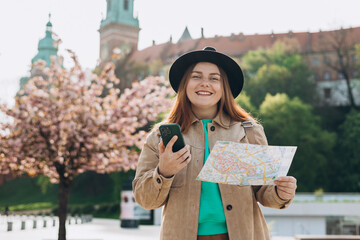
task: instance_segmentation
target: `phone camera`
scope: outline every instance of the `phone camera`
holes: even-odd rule
[[[161,128],[161,130],[160,130],[163,135],[166,136],[170,134],[171,134],[171,130],[169,128],[165,127],[166,128]]]

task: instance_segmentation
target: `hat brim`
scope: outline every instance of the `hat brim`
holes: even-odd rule
[[[177,92],[182,78],[185,72],[190,66],[199,62],[209,62],[215,64],[224,70],[227,76],[233,97],[236,98],[240,93],[243,87],[244,79],[243,73],[240,67],[233,59],[226,55],[215,51],[199,50],[186,53],[178,58],[172,65],[169,72],[169,77],[170,83],[173,89]]]

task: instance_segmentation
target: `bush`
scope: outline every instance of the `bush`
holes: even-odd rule
[[[81,213],[84,214],[93,214],[95,211],[95,209],[93,205],[87,204],[89,205],[86,205],[82,208]]]

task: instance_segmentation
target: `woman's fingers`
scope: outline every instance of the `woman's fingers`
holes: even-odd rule
[[[290,182],[286,182],[274,181],[277,185],[278,186],[284,187],[287,188],[292,188],[296,187],[296,183]]]
[[[297,187],[297,181],[294,177],[290,176],[286,176],[284,177],[280,177],[276,180],[274,182],[277,186],[277,192],[280,198],[288,200],[293,198],[295,196],[295,192]]]
[[[176,158],[180,160],[178,161],[182,161],[181,162],[185,160],[188,156],[190,153],[190,147],[191,146],[187,145],[185,147],[181,149],[177,152],[175,154]]]
[[[294,190],[293,188],[289,188],[277,186],[279,187],[276,188],[284,192],[291,194],[295,191]]]
[[[189,165],[189,163],[191,160],[191,154],[189,153],[185,160],[180,163],[182,164],[179,165],[181,169],[184,168],[188,163]]]
[[[176,141],[177,137],[175,135],[169,142],[163,152],[161,149],[163,145],[162,141],[160,141],[159,146],[160,151],[159,171],[162,175],[166,176],[170,176],[175,174],[178,172],[188,164],[191,158],[190,147],[191,146],[187,145],[185,147],[174,153],[172,150],[172,146]]]
[[[161,154],[165,151],[165,147],[162,139],[162,137],[158,145],[159,149],[159,153]]]
[[[293,194],[291,193],[286,192],[278,188],[277,191],[280,198],[285,200],[289,200],[293,198]]]
[[[296,184],[297,180],[293,177],[291,176],[288,176],[284,177],[280,177],[276,180],[273,182],[276,183],[277,185],[286,186],[296,186]]]
[[[165,151],[172,152],[173,145],[174,145],[178,138],[175,134],[168,143],[167,143]]]
[[[187,148],[189,147],[185,147],[188,149],[180,158],[180,161],[183,162],[185,162],[191,158],[191,154],[189,149]]]

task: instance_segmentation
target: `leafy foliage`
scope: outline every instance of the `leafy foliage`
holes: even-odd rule
[[[255,106],[259,106],[264,99],[267,93],[273,94],[280,93],[286,93],[289,97],[293,97],[297,96],[305,102],[308,103],[313,103],[316,98],[315,84],[311,77],[311,73],[302,57],[299,53],[299,47],[297,42],[275,42],[271,49],[260,49],[248,52],[243,58],[243,65],[248,82],[245,86],[245,89]]]
[[[274,96],[267,94],[265,99],[260,108],[260,112],[265,130],[268,138],[269,144],[274,145],[292,145],[298,147],[289,173],[298,179],[298,191],[312,191],[321,187],[326,186],[326,173],[325,171],[328,157],[332,155],[332,150],[336,140],[336,135],[320,128],[320,118],[312,113],[312,107],[304,103],[297,97],[291,99],[285,94],[277,94]]]
[[[340,133],[338,141],[337,158],[332,163],[332,168],[329,170],[335,180],[333,188],[334,191],[360,192],[360,177],[359,173],[360,165],[359,158],[360,160],[360,137],[360,112],[353,109],[346,117],[345,121],[340,127]]]
[[[253,104],[252,105],[251,100],[250,98],[246,93],[244,90],[235,100],[237,104],[247,111],[252,113],[253,115],[256,111],[257,113],[257,110]]]

